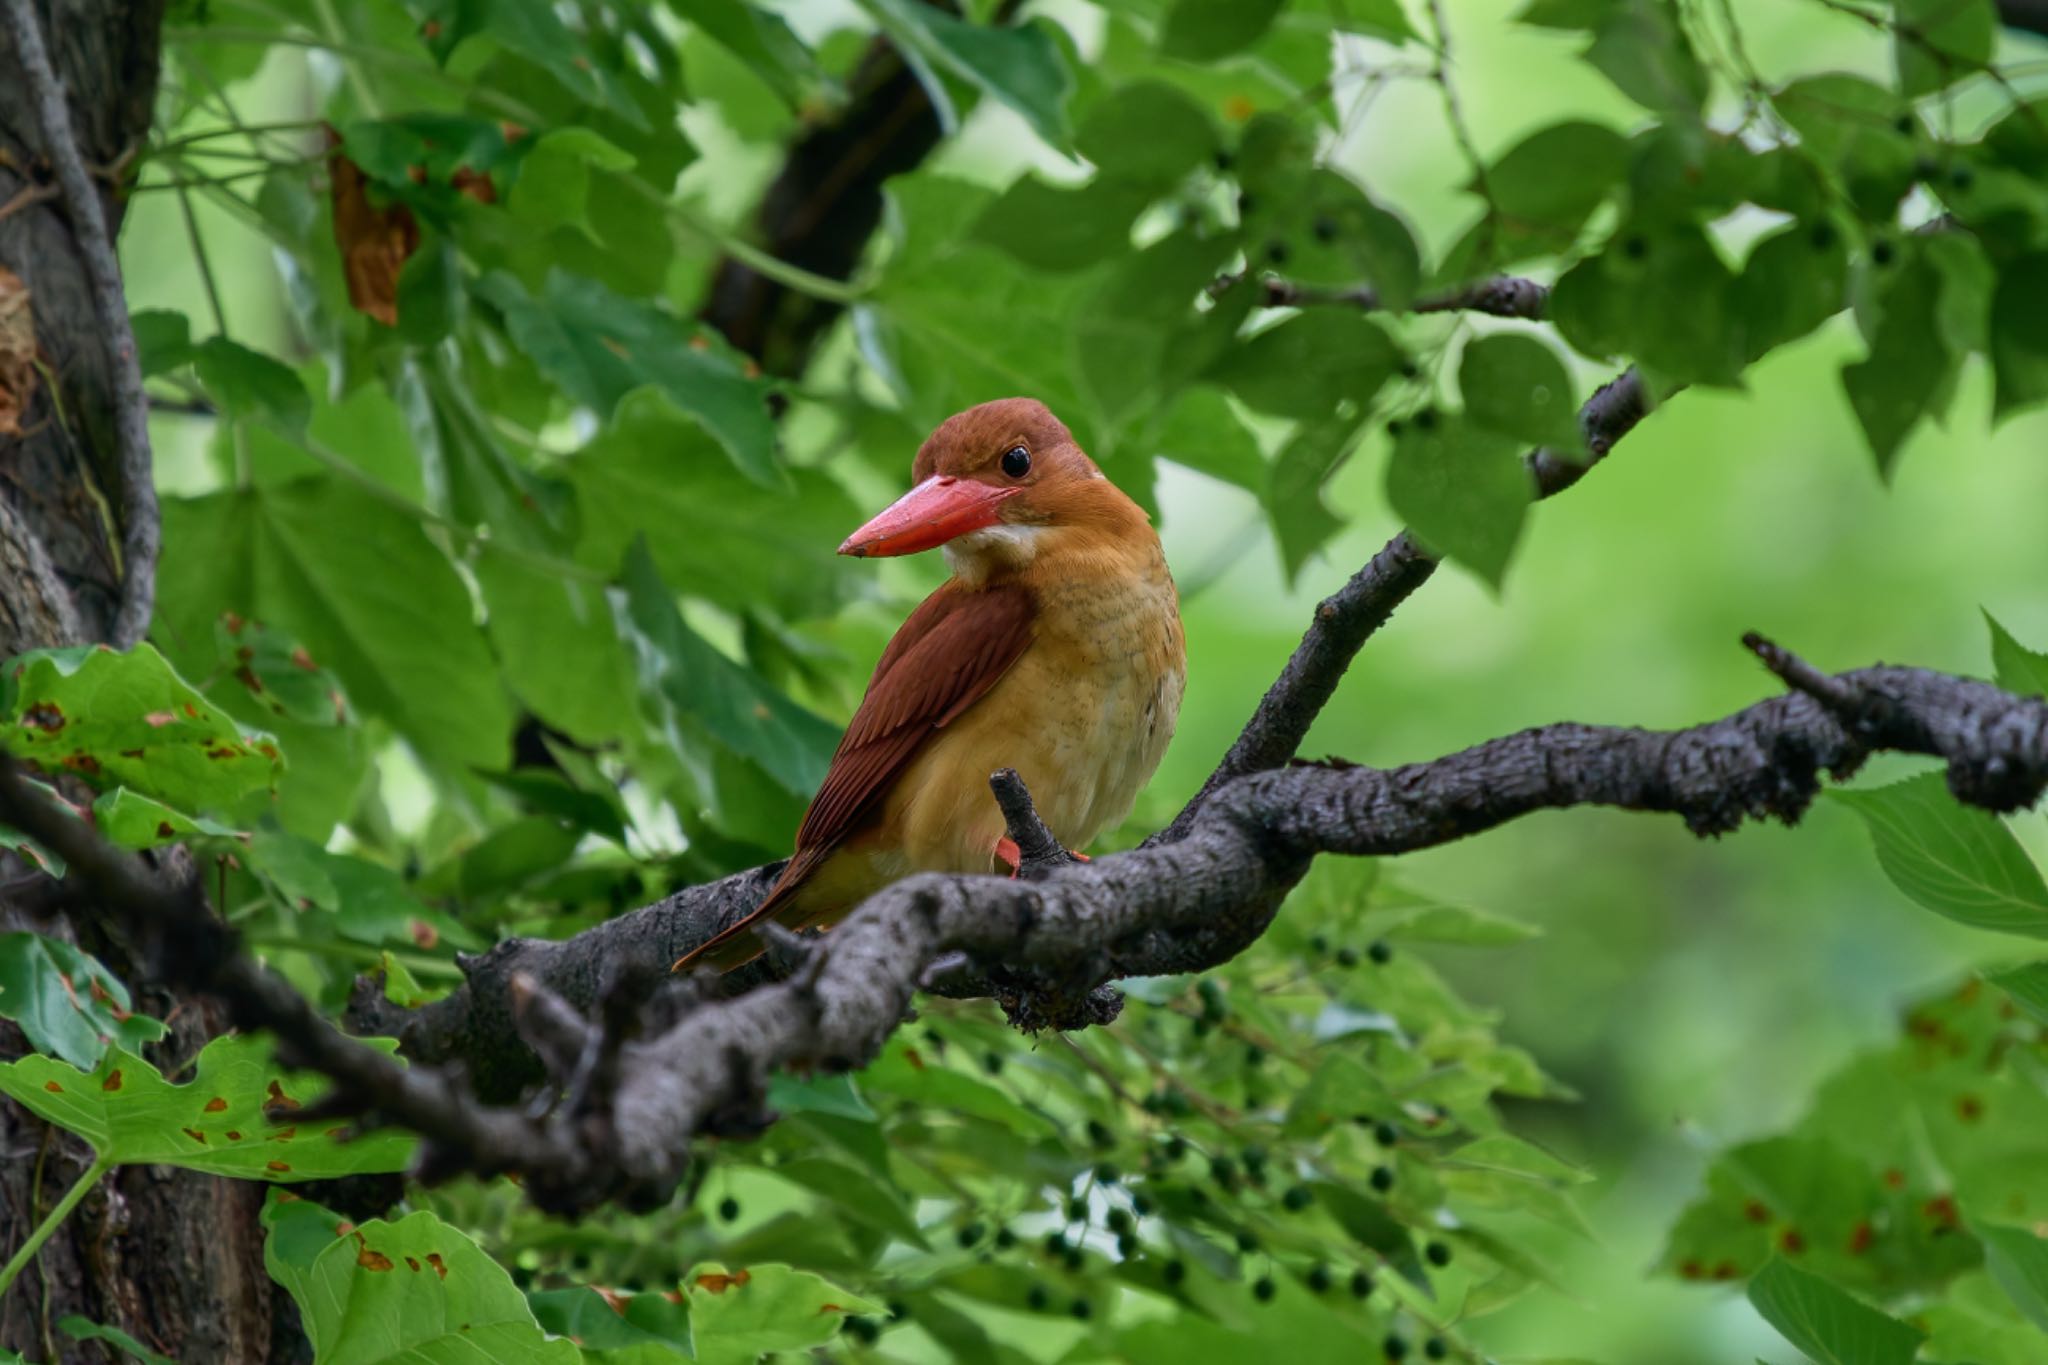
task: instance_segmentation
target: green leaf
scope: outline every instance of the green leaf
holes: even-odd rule
[[[1285,0],[1175,0],[1163,19],[1160,48],[1165,55],[1187,61],[1205,63],[1225,57],[1254,43],[1269,29]]]
[[[1135,410],[1157,407],[1159,395],[1178,386],[1181,357],[1174,351],[1198,324],[1195,304],[1229,255],[1232,241],[1179,231],[1125,257],[1107,271],[1100,288],[1076,311],[1073,323],[1074,372],[1106,421],[1117,422]]]
[[[145,642],[122,654],[100,645],[35,651],[9,662],[0,678],[0,721],[12,752],[50,772],[69,770],[102,789],[118,784],[184,809],[220,808],[273,785],[283,763],[271,736],[242,727],[181,678],[151,644]]]
[[[1825,218],[1813,223],[1794,223],[1760,240],[1751,250],[1736,287],[1736,311],[1744,333],[1744,355],[1752,361],[1778,346],[1810,333],[1847,306],[1848,256],[1844,233]]]
[[[117,1328],[93,1322],[76,1314],[59,1318],[56,1325],[74,1340],[104,1342],[146,1365],[179,1365],[173,1359],[150,1350],[127,1333]]]
[[[913,63],[947,133],[956,132],[961,118],[953,98],[934,73],[943,72],[964,80],[1013,109],[1050,145],[1064,151],[1070,144],[1064,105],[1073,83],[1058,45],[1038,23],[999,27],[972,23],[915,0],[858,0]]]
[[[1495,913],[1448,902],[1391,882],[1384,882],[1373,891],[1370,908],[1359,922],[1361,931],[1395,939],[1475,946],[1502,946],[1522,942],[1539,935],[1542,931],[1531,925]]]
[[[227,613],[214,624],[217,658],[232,665],[232,677],[249,695],[250,702],[271,714],[304,724],[327,727],[343,724],[349,719],[346,699],[338,680],[294,640],[257,622]]]
[[[123,847],[140,849],[183,840],[202,835],[233,837],[242,833],[232,826],[201,816],[193,816],[125,787],[117,787],[97,797],[93,807],[94,824],[105,838]]]
[[[242,853],[249,869],[265,880],[285,904],[296,910],[319,910],[333,914],[336,933],[368,945],[401,944],[410,947],[431,935],[437,938],[454,927],[452,921],[415,898],[398,872],[355,855],[331,852],[310,840],[276,830],[257,831]]]
[[[1795,1346],[1823,1365],[1911,1365],[1923,1334],[1864,1303],[1829,1282],[1774,1258],[1751,1281],[1747,1295],[1762,1317]]]
[[[1946,917],[1984,929],[2048,938],[2048,886],[2017,840],[1997,817],[1955,801],[1940,773],[1929,773],[1885,787],[1828,793],[1863,817],[1872,835],[1879,862],[1894,884],[1915,902]]]
[[[393,1223],[380,1219],[352,1227],[307,1201],[280,1204],[274,1196],[264,1210],[266,1268],[293,1297],[317,1359],[363,1365],[465,1365],[488,1360],[495,1365],[577,1365],[583,1356],[574,1342],[546,1336],[510,1275],[465,1235],[424,1209]]]
[[[1503,155],[1487,171],[1485,185],[1499,214],[1521,222],[1575,230],[1605,199],[1627,170],[1629,153],[1628,139],[1604,125],[1575,120],[1554,124],[1529,135]]]
[[[1524,442],[1551,447],[1568,456],[1583,451],[1572,383],[1563,363],[1548,346],[1527,335],[1500,332],[1476,339],[1466,345],[1460,364],[1459,385],[1467,417],[1476,427]]]
[[[883,1312],[883,1305],[852,1293],[815,1274],[772,1262],[730,1270],[717,1262],[694,1265],[682,1285],[690,1316],[691,1333],[699,1365],[750,1365],[767,1352],[802,1352],[833,1338],[847,1315]]]
[[[1992,299],[1990,321],[1990,350],[1995,376],[1995,416],[1998,420],[2048,399],[2048,310],[2041,307],[2041,299],[2048,296],[2048,252],[2037,252],[2001,265]]]
[[[1422,414],[1402,424],[1385,477],[1388,502],[1421,541],[1436,552],[1457,559],[1498,591],[1518,539],[1533,489],[1515,442],[1475,428],[1459,414]]]
[[[487,627],[513,691],[538,717],[579,741],[598,745],[623,739],[634,726],[632,671],[603,585],[582,582],[507,555],[486,554],[474,568],[488,611]],[[694,549],[704,547],[707,536],[664,536],[664,542]],[[633,514],[651,521],[659,504],[640,504]],[[743,482],[722,458],[715,461],[726,477]],[[617,524],[593,517],[591,524],[623,532]],[[705,528],[713,541],[722,527],[715,523]],[[662,498],[673,496],[674,489],[663,489]]]
[[[726,48],[758,76],[792,109],[797,109],[808,94],[827,81],[815,57],[781,16],[744,0],[693,0],[686,14],[687,21]]]
[[[480,281],[478,292],[502,311],[512,340],[572,398],[608,421],[629,391],[651,384],[704,424],[740,469],[761,484],[776,487],[775,430],[768,411],[766,384],[745,376],[741,360],[713,341],[705,328],[684,321],[651,304],[621,297],[594,280],[551,269],[540,296],[531,296],[511,275],[497,271]]]
[[[623,575],[624,591],[615,605],[621,628],[635,645],[642,694],[671,722],[756,762],[789,793],[808,798],[823,778],[829,755],[838,740],[837,729],[768,686],[744,667],[721,654],[687,625],[642,540],[628,554]]]
[[[2048,654],[2031,650],[2022,645],[1987,611],[1984,615],[1991,632],[1991,651],[1997,686],[2024,696],[2048,697]]]
[[[1157,81],[1138,81],[1116,87],[1090,108],[1075,137],[1078,150],[1098,167],[1103,175],[1168,189],[1197,167],[1208,164],[1220,147],[1216,126],[1204,108],[1176,87]]]
[[[689,1359],[690,1330],[687,1308],[659,1292],[628,1294],[585,1286],[528,1292],[528,1302],[538,1323],[553,1336],[570,1338],[585,1349],[584,1361],[641,1365]],[[650,1353],[616,1357],[592,1353],[622,1351],[633,1347],[653,1347]]]
[[[637,160],[629,153],[594,132],[582,127],[556,129],[539,136],[521,163],[519,177],[506,201],[508,210],[520,220],[543,232],[561,225],[593,230],[588,215],[592,171],[621,173],[632,169]]]
[[[1936,92],[1989,65],[1997,40],[1999,17],[1990,0],[1897,0],[1893,7],[1893,48],[1901,92],[1912,97]]]
[[[1880,296],[1882,314],[1866,358],[1843,367],[1842,382],[1883,477],[1889,478],[1902,443],[1922,418],[1933,414],[1939,401],[1948,391],[1948,380],[1956,361],[1938,342],[1941,276],[1916,252],[1910,261],[1893,267],[1893,279]]]
[[[145,309],[131,313],[131,324],[136,342],[139,366],[145,378],[168,372],[190,362],[193,354],[189,319],[186,314],[167,310]]]
[[[1143,184],[1105,176],[1073,189],[1052,186],[1030,174],[1012,183],[984,212],[974,227],[974,237],[1000,249],[1034,269],[1056,272],[1077,270],[1127,249],[1131,225],[1154,193]]]
[[[286,1114],[280,1124],[265,1116],[266,1105],[290,1110],[319,1100],[326,1083],[295,1076],[277,1065],[269,1039],[232,1034],[214,1039],[197,1055],[191,1080],[174,1086],[152,1065],[116,1046],[89,1072],[37,1054],[0,1066],[0,1090],[40,1117],[81,1136],[109,1164],[167,1164],[237,1178],[290,1182],[405,1169],[417,1144],[413,1136],[388,1129],[352,1137],[347,1124],[327,1123],[317,1130],[301,1130]],[[360,1045],[395,1055],[396,1039],[365,1039]]]
[[[1229,350],[1208,370],[1207,377],[1227,387],[1251,408],[1276,415],[1311,420],[1329,418],[1346,400],[1364,407],[1403,361],[1401,350],[1387,332],[1373,321],[1351,310],[1324,309],[1304,312],[1266,329]]]
[[[2048,1333],[2048,1241],[2023,1228],[1977,1222],[1972,1229],[1985,1247],[1987,1264],[1993,1278],[2017,1307],[2039,1328]]]
[[[267,422],[290,434],[302,433],[312,412],[312,399],[298,375],[279,361],[218,335],[199,345],[192,354],[198,377],[225,416]]]
[[[562,87],[586,103],[602,106],[634,127],[645,128],[645,118],[607,62],[597,59],[581,34],[569,27],[549,0],[496,0],[480,5],[461,0],[410,0],[409,6],[422,21],[420,31],[430,49],[445,64],[459,45],[475,35],[484,35],[548,72]]]
[[[1358,424],[1342,417],[1304,424],[1279,452],[1269,471],[1265,501],[1283,563],[1290,582],[1309,558],[1341,530],[1343,522],[1325,503],[1322,490],[1353,449]]]
[[[95,1067],[111,1046],[134,1052],[164,1036],[168,1029],[160,1020],[131,1012],[131,998],[124,984],[99,962],[70,943],[27,932],[0,933],[0,1016],[15,1020],[36,1050],[50,1053],[81,1069]]]
[[[1148,442],[1160,456],[1224,482],[1258,493],[1267,487],[1267,469],[1257,440],[1219,391],[1205,386],[1186,389],[1157,418]]]
[[[2039,1023],[2048,1025],[2048,962],[2038,962],[2026,966],[1988,975],[1984,978],[2006,992],[2020,1008]]]
[[[197,499],[165,499],[165,554],[160,573],[159,617],[172,639],[183,641],[179,662],[197,674],[226,663],[212,654],[215,621],[227,610],[301,641],[313,659],[335,671],[357,708],[391,723],[423,753],[491,769],[504,767],[511,712],[464,582],[413,517],[353,482],[322,476],[272,487],[225,491]]]
[[[1623,93],[1650,110],[1678,121],[1696,121],[1709,91],[1709,76],[1690,46],[1674,0],[1633,0],[1610,7],[1583,59],[1610,79]]]

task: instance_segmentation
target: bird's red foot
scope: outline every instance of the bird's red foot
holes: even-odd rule
[[[1021,865],[1021,852],[1015,841],[1006,835],[998,839],[994,847],[994,857],[1009,868],[1009,876],[1013,879],[1018,876]]]
[[[1092,861],[1090,855],[1072,850],[1067,850],[1069,856],[1074,859],[1081,862],[1087,862]]]

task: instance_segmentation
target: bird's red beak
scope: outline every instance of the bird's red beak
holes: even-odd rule
[[[937,475],[923,481],[847,538],[837,552],[856,557],[905,555],[931,549],[970,532],[997,524],[1000,505],[1023,489],[990,485],[977,480]]]

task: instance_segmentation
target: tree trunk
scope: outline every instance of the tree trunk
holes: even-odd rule
[[[16,424],[0,419],[0,658],[36,648],[105,639],[118,600],[120,527],[110,363],[92,307],[87,276],[50,170],[12,39],[0,25],[0,270],[0,329],[0,415],[20,407]],[[121,1329],[182,1362],[267,1362],[301,1355],[291,1314],[262,1267],[260,1187],[167,1168],[131,1167],[114,1171],[75,1209],[0,1303],[0,1344],[37,1361],[114,1360],[108,1348],[72,1341],[55,1324],[71,1313]],[[67,94],[82,154],[99,178],[109,224],[121,221],[120,178],[148,132],[158,85],[163,0],[44,0],[44,33]],[[0,1258],[13,1253],[91,1160],[85,1144],[0,1101]],[[143,988],[137,1003],[174,1026],[150,1059],[169,1072],[191,1056],[219,1026],[215,1013]],[[71,937],[63,919],[36,919],[16,888],[24,869],[0,859],[0,927]],[[25,287],[37,364],[6,366],[6,318]],[[87,943],[117,972],[135,981],[132,965],[109,943]],[[0,1025],[0,1057],[19,1056],[26,1043],[12,1025]]]

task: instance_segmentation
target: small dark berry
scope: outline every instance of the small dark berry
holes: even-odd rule
[[[1248,217],[1255,211],[1256,203],[1255,197],[1248,193],[1240,192],[1237,203],[1238,211],[1241,217]]]
[[[1419,367],[1413,360],[1403,360],[1398,368],[1398,373],[1403,379],[1412,380],[1418,377],[1421,372]]]
[[[1361,1268],[1353,1271],[1348,1282],[1349,1291],[1354,1298],[1365,1299],[1372,1294],[1374,1286],[1373,1278],[1367,1270]]]
[[[1398,419],[1389,419],[1386,429],[1390,437],[1398,438],[1403,430],[1403,423]],[[1327,954],[1327,940],[1320,940],[1322,946],[1316,950],[1319,956]]]
[[[1241,1253],[1250,1254],[1258,1251],[1259,1243],[1257,1238],[1250,1230],[1240,1229],[1235,1235],[1236,1245]]]
[[[1894,125],[1895,131],[1902,135],[1910,135],[1914,133],[1916,128],[1916,123],[1910,114],[1901,114],[1895,120]]]
[[[1144,1193],[1133,1193],[1131,1200],[1131,1210],[1136,1216],[1141,1217],[1149,1216],[1153,1210],[1153,1203]]]
[[[1267,1056],[1263,1049],[1255,1045],[1247,1046],[1245,1057],[1245,1063],[1247,1067],[1255,1069],[1261,1067]]]
[[[1192,1021],[1191,1030],[1192,1035],[1197,1038],[1204,1038],[1212,1031],[1213,1025],[1211,1020],[1206,1017],[1199,1017]]]
[[[1949,176],[1951,184],[1958,189],[1968,189],[1974,181],[1974,173],[1970,167],[1966,165],[1958,164],[1951,169]]]
[[[1437,415],[1433,409],[1425,407],[1414,414],[1413,420],[1418,429],[1425,431],[1434,429],[1437,419]]]
[[[578,1271],[587,1271],[594,1264],[589,1252],[580,1250],[571,1255],[569,1263],[572,1269]]]
[[[1289,257],[1289,249],[1284,241],[1275,239],[1266,245],[1265,252],[1268,261],[1276,265],[1284,264]]]
[[[1191,1203],[1197,1207],[1206,1207],[1210,1202],[1210,1198],[1205,1189],[1198,1185],[1191,1185],[1186,1192]]]
[[[1401,1138],[1398,1130],[1392,1123],[1382,1121],[1374,1126],[1374,1139],[1380,1146],[1394,1146]]]
[[[1932,179],[1939,173],[1940,167],[1932,158],[1923,156],[1916,159],[1913,168],[1913,176],[1915,180],[1924,182]]]
[[[994,1238],[994,1246],[999,1250],[1009,1250],[1014,1248],[1017,1244],[1018,1239],[1013,1231],[1006,1226],[997,1228]]]
[[[886,1306],[891,1321],[904,1321],[910,1317],[910,1310],[907,1304],[900,1299],[892,1297],[886,1300]]]
[[[1098,1183],[1112,1185],[1117,1184],[1121,1178],[1121,1173],[1118,1167],[1112,1163],[1105,1162],[1097,1165],[1094,1172],[1095,1179]]]
[[[1089,1209],[1086,1199],[1078,1195],[1070,1195],[1065,1202],[1065,1211],[1069,1221],[1084,1222],[1088,1219]]]
[[[1384,1193],[1390,1190],[1395,1182],[1394,1172],[1390,1167],[1382,1165],[1374,1168],[1370,1176],[1370,1185],[1377,1192]]]
[[[1376,964],[1383,965],[1390,961],[1393,954],[1390,946],[1383,940],[1376,940],[1367,948],[1367,956]]]
[[[1230,169],[1234,163],[1233,154],[1226,150],[1219,150],[1214,154],[1213,161],[1217,169],[1226,171]]]
[[[1335,240],[1338,230],[1336,222],[1327,215],[1319,215],[1313,220],[1312,227],[1313,234],[1318,240],[1326,243]]]
[[[1817,250],[1827,251],[1836,243],[1837,236],[1834,226],[1830,223],[1824,221],[1814,225],[1810,235],[1811,244]]]
[[[1004,1065],[1004,1059],[999,1053],[992,1051],[984,1055],[982,1062],[983,1069],[990,1075],[997,1075],[1002,1072]]]
[[[1114,1136],[1107,1126],[1095,1119],[1089,1119],[1086,1125],[1086,1131],[1090,1144],[1098,1148],[1108,1147],[1113,1144]]]
[[[959,1229],[956,1235],[958,1244],[963,1249],[971,1247],[983,1237],[985,1230],[983,1225],[977,1222],[972,1222]]]
[[[1872,244],[1870,252],[1872,262],[1880,268],[1889,265],[1894,258],[1895,250],[1892,244],[1886,240],[1880,240]]]
[[[515,1285],[522,1289],[528,1288],[533,1284],[535,1273],[533,1269],[525,1266],[514,1265],[511,1270],[511,1277]]]
[[[871,1343],[877,1340],[880,1334],[880,1328],[872,1319],[864,1317],[848,1317],[844,1324],[844,1331],[862,1342]]]
[[[1623,255],[1632,260],[1642,260],[1648,253],[1648,241],[1639,234],[1630,234],[1622,243]]]
[[[1313,1194],[1309,1188],[1303,1185],[1296,1185],[1286,1190],[1282,1202],[1284,1207],[1291,1211],[1299,1212],[1310,1207],[1313,1202]]]
[[[1331,1271],[1325,1265],[1317,1264],[1310,1269],[1305,1279],[1307,1287],[1314,1293],[1321,1294],[1331,1290],[1333,1283],[1333,1277]]]
[[[1086,1298],[1077,1298],[1072,1303],[1069,1310],[1072,1316],[1078,1320],[1086,1320],[1092,1316],[1092,1305]]]
[[[1178,1161],[1186,1155],[1188,1149],[1186,1141],[1177,1135],[1168,1139],[1164,1146],[1165,1155],[1169,1161]]]
[[[1241,1156],[1247,1168],[1255,1168],[1265,1165],[1268,1159],[1267,1149],[1261,1143],[1253,1142],[1245,1145],[1241,1150]]]
[[[1424,1343],[1423,1353],[1426,1358],[1432,1360],[1443,1360],[1448,1357],[1449,1351],[1447,1343],[1440,1337],[1432,1337]]]
[[[1336,960],[1341,967],[1348,968],[1356,967],[1362,960],[1359,950],[1352,946],[1348,945],[1338,950]]]
[[[1383,1352],[1386,1360],[1396,1362],[1405,1358],[1409,1350],[1407,1341],[1399,1336],[1390,1334],[1383,1342]]]
[[[1447,1267],[1453,1259],[1453,1249],[1443,1242],[1431,1241],[1425,1245],[1425,1259],[1432,1265],[1439,1268]]]
[[[1055,1231],[1046,1235],[1043,1242],[1044,1249],[1047,1254],[1056,1256],[1064,1253],[1067,1249],[1067,1241],[1063,1233]]]
[[[718,1205],[717,1212],[720,1219],[729,1222],[736,1220],[740,1215],[741,1210],[738,1201],[731,1197],[725,1197]]]
[[[1220,1183],[1227,1184],[1236,1178],[1236,1164],[1227,1156],[1219,1155],[1211,1158],[1210,1169],[1212,1177]]]
[[[1034,1311],[1042,1311],[1048,1306],[1049,1300],[1048,1290],[1042,1285],[1033,1283],[1027,1290],[1025,1300],[1028,1307]]]
[[[1133,1225],[1132,1217],[1129,1211],[1119,1208],[1110,1209],[1105,1218],[1105,1226],[1113,1233],[1120,1234],[1127,1233]]]
[[[1262,1277],[1253,1284],[1253,1296],[1260,1302],[1268,1302],[1273,1298],[1276,1292],[1276,1284],[1270,1276]]]
[[[1169,1285],[1177,1285],[1185,1280],[1187,1271],[1185,1263],[1177,1258],[1168,1260],[1162,1268],[1162,1275],[1165,1282]]]
[[[1064,1264],[1067,1270],[1074,1272],[1080,1271],[1085,1263],[1085,1256],[1082,1250],[1076,1246],[1068,1249],[1064,1257]]]
[[[1116,1243],[1119,1256],[1126,1260],[1134,1259],[1139,1252],[1139,1244],[1135,1236],[1129,1233],[1124,1233],[1117,1236]]]
[[[1310,950],[1317,955],[1327,955],[1330,946],[1328,938],[1321,934],[1315,934],[1309,941]]]

